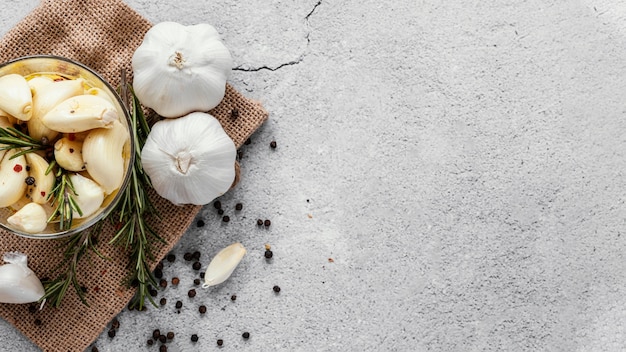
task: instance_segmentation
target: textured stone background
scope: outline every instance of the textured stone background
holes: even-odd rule
[[[211,204],[199,215],[208,225],[191,228],[174,250],[178,260],[165,266],[165,277],[180,276],[182,284],[159,293],[168,299],[167,307],[146,312],[122,311],[118,336],[110,340],[105,331],[95,344],[102,351],[142,351],[153,328],[178,333],[170,351],[215,350],[217,338],[224,339],[223,351],[619,351],[626,347],[626,233],[626,133],[626,5],[616,0],[547,1],[385,0],[162,1],[128,0],[129,4],[153,22],[169,20],[190,24],[206,21],[217,27],[236,60],[230,82],[247,96],[261,101],[272,115],[243,150],[241,185],[221,199],[232,221],[223,225]],[[181,257],[187,251],[201,250],[203,267],[220,248],[240,240],[250,251],[229,281],[190,300],[185,293],[197,275]],[[34,0],[0,3],[0,30],[4,33],[38,3]],[[8,324],[0,320],[0,351],[38,351],[34,346]],[[263,244],[272,244],[275,259],[269,264],[263,258]],[[268,230],[256,227],[256,218],[272,219]],[[172,306],[177,298],[185,303],[179,315]],[[203,317],[196,311],[200,303],[209,308]],[[193,332],[201,337],[196,345],[188,340]],[[243,330],[252,333],[248,342],[240,338]],[[233,211],[236,202],[245,204],[241,213]],[[279,296],[271,292],[274,284],[283,288]],[[273,139],[279,144],[275,151],[268,147]]]

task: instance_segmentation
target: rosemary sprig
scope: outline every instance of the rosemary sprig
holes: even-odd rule
[[[26,134],[13,127],[6,128],[0,128],[0,150],[22,149],[11,157],[14,158],[24,154],[38,150],[42,150],[48,148],[40,141],[38,141]]]
[[[103,221],[99,221],[92,228],[72,235],[63,243],[66,247],[64,254],[64,259],[52,272],[61,272],[55,279],[49,280],[43,282],[45,294],[39,301],[46,301],[56,308],[60,307],[69,287],[73,287],[82,303],[88,306],[88,303],[85,297],[85,288],[78,282],[79,262],[89,249],[102,258],[107,259],[96,249],[97,237],[102,232]]]
[[[131,115],[132,132],[135,140],[135,159],[131,174],[129,186],[125,190],[122,198],[116,208],[120,228],[109,243],[122,246],[130,252],[129,273],[126,285],[138,287],[136,293],[130,303],[130,308],[145,309],[146,297],[155,307],[157,306],[150,294],[150,286],[158,287],[157,282],[150,268],[151,263],[155,260],[152,247],[155,240],[165,244],[164,239],[153,229],[146,220],[153,216],[158,216],[156,209],[148,197],[147,190],[151,185],[149,178],[144,172],[141,162],[141,150],[147,138],[150,129],[146,121],[140,104],[134,93],[130,90],[132,98],[129,108]],[[126,81],[123,73],[122,82]]]
[[[48,199],[52,198],[52,203],[50,204],[54,207],[54,211],[48,219],[49,223],[58,219],[60,230],[69,230],[71,227],[74,213],[81,215],[83,214],[78,204],[75,199],[76,192],[67,171],[59,167],[55,175],[56,179],[54,187],[48,197]],[[46,169],[46,174],[50,172],[56,163],[55,161],[52,161],[47,171]]]

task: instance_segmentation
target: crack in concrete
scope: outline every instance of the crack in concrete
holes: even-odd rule
[[[304,59],[305,54],[302,54],[297,60],[293,60],[279,65],[275,67],[270,67],[265,65],[258,67],[248,68],[242,67],[245,65],[240,65],[232,69],[234,71],[252,72],[256,72],[264,70],[275,71],[287,66],[291,66],[296,65],[301,63]],[[307,43],[307,48],[310,43],[310,37],[311,33],[309,21],[311,16],[315,13],[316,9],[322,4],[322,0],[318,0],[318,1],[313,7],[310,12],[306,15],[304,19],[308,30],[305,36]]]

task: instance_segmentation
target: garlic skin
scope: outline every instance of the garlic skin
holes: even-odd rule
[[[155,25],[146,33],[142,43],[136,50],[132,59],[132,66],[134,75],[133,84],[134,92],[142,104],[153,109],[161,116],[171,118],[179,117],[194,111],[207,111],[218,105],[224,97],[226,82],[232,67],[232,58],[230,52],[222,42],[216,29],[208,24],[199,24],[187,26],[173,22],[162,22]]]
[[[246,250],[242,244],[237,242],[230,245],[219,252],[211,261],[205,272],[205,282],[201,287],[206,288],[220,284],[229,278],[246,253]]]
[[[75,191],[75,200],[79,207],[82,213],[82,215],[77,212],[73,212],[73,217],[78,219],[81,218],[85,218],[95,213],[101,206],[104,200],[104,191],[102,187],[92,180],[79,174],[74,174],[69,176]]]
[[[17,252],[13,252],[4,254],[3,259],[7,264],[0,266],[0,303],[22,304],[36,302],[43,297],[45,292],[42,283],[36,275],[27,265],[27,258],[24,254]]]
[[[39,203],[31,202],[22,207],[21,209],[7,219],[8,223],[18,230],[32,234],[41,233],[47,226],[47,221],[48,217],[46,211]]]
[[[144,170],[151,180],[153,187],[158,194],[175,204],[186,204],[205,205],[226,192],[232,184],[235,177],[235,166],[236,148],[233,142],[225,132],[217,119],[207,113],[195,112],[181,118],[162,120],[154,124],[141,153],[141,158]]]
[[[32,99],[31,90],[27,82],[23,76],[18,74],[9,74],[4,76],[0,77],[0,108],[12,116],[23,121],[28,121],[32,116],[33,104]]]

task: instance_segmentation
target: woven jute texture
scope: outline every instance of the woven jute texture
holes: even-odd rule
[[[114,86],[119,86],[121,67],[131,72],[131,56],[152,24],[120,0],[45,0],[4,36],[0,43],[0,60],[4,62],[23,56],[42,54],[53,54],[76,60],[94,69]],[[29,312],[29,305],[16,305],[0,304],[0,316],[13,325],[45,351],[84,351],[106,327],[112,318],[124,309],[134,294],[134,290],[126,288],[122,283],[127,274],[128,255],[123,249],[108,244],[114,230],[106,225],[97,247],[111,260],[105,261],[92,254],[82,259],[79,279],[86,289],[89,308],[83,305],[73,290],[69,289],[61,307],[56,309],[48,306],[34,313]],[[260,104],[247,99],[228,85],[222,104],[209,112],[219,119],[226,131],[239,148],[259,126],[268,118],[268,114]],[[53,277],[52,269],[62,261],[62,240],[31,240],[18,237],[0,229],[0,254],[11,251],[21,251],[29,256],[29,265],[40,278]],[[157,247],[153,269],[182,236],[199,211],[200,206],[175,206],[151,192],[151,198],[163,219],[151,222],[158,232],[168,243]],[[236,108],[240,114],[235,118],[231,112]]]

